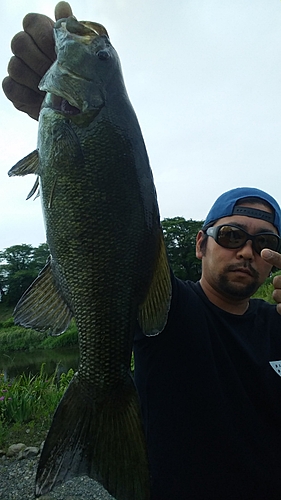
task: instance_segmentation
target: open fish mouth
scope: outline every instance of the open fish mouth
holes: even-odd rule
[[[53,110],[58,111],[66,115],[76,115],[81,113],[82,111],[77,107],[70,104],[67,99],[64,98],[60,96],[50,93],[48,95],[48,107],[52,108]]]
[[[95,116],[104,105],[104,96],[101,89],[102,86],[98,80],[99,70],[88,64],[88,60],[106,61],[111,58],[111,46],[106,29],[101,24],[85,21],[78,21],[74,16],[56,21],[54,31],[56,46],[57,58],[55,62],[43,77],[39,84],[39,89],[46,92],[46,97],[43,106],[45,108],[49,108],[62,114],[71,117],[82,114],[88,114],[89,112]]]
[[[51,92],[47,92],[44,102],[43,107],[52,109],[52,110],[72,119],[76,121],[81,118],[82,121],[83,119],[92,121],[91,120],[96,117],[104,106],[104,102],[100,102],[97,106],[91,109],[88,109],[87,102],[81,102],[81,106],[77,103],[71,104],[67,98],[65,97]]]

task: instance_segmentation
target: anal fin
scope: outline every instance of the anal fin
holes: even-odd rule
[[[50,259],[46,265],[35,280],[25,292],[17,304],[13,314],[15,323],[28,328],[32,328],[38,331],[46,331],[50,330],[50,334],[58,335],[64,332],[69,325],[73,314],[69,306],[64,299],[57,286],[54,278]]]

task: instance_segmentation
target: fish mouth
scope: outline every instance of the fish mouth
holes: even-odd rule
[[[55,62],[43,77],[39,84],[39,89],[46,92],[43,108],[49,108],[66,116],[75,118],[77,115],[96,116],[104,105],[105,97],[99,85],[95,80],[95,74],[88,70],[88,66],[93,66],[85,64],[85,57],[87,62],[91,58],[93,50],[93,43],[98,39],[96,51],[99,59],[108,56],[107,46],[108,42],[108,33],[101,24],[85,21],[77,21],[76,17],[70,16],[71,17],[58,20],[54,27],[57,57]]]
[[[47,92],[44,102],[42,107],[52,109],[53,111],[62,115],[65,117],[70,119],[79,125],[87,125],[94,119],[98,116],[101,110],[104,106],[104,102],[101,102],[100,105],[90,109],[85,108],[83,110],[83,103],[81,108],[72,104],[64,97],[51,92]]]
[[[53,110],[58,111],[66,115],[77,115],[83,112],[77,107],[71,104],[70,104],[68,100],[58,95],[49,92],[48,97],[48,107],[52,108]]]

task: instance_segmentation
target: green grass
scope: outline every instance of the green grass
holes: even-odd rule
[[[55,409],[71,379],[74,373],[72,369],[66,374],[62,374],[57,382],[57,372],[50,377],[44,371],[44,364],[42,364],[40,374],[36,376],[28,375],[30,376],[22,375],[11,382],[4,380],[4,375],[0,373],[0,448],[6,450],[9,445],[19,442],[22,442],[27,445],[39,446],[44,439],[51,423]]]
[[[4,375],[0,373],[0,448],[6,450],[9,445],[19,442],[23,442],[28,446],[39,446],[45,438],[51,423],[54,411],[73,374],[73,370],[61,375],[58,385],[56,372],[50,377],[45,373],[43,363],[39,376],[23,375],[13,381],[4,381]],[[77,345],[78,341],[77,329],[74,320],[67,331],[60,336],[52,337],[45,333],[41,333],[31,329],[15,326],[12,316],[13,309],[0,302],[0,356],[17,351],[31,351],[35,349],[50,349],[58,347]]]
[[[35,349],[50,349],[78,345],[78,334],[74,319],[71,323],[70,326],[65,333],[59,336],[51,336],[44,332],[38,332],[32,329],[27,329],[23,327],[15,325],[12,316],[11,318],[12,309],[0,303],[0,355],[1,355],[21,350],[31,351]]]
[[[0,302],[0,325],[1,327],[2,323],[12,317],[13,312],[13,308],[9,306],[2,302]]]
[[[272,293],[274,289],[274,287],[272,283],[275,276],[280,275],[281,271],[278,271],[274,273],[273,272],[272,276],[268,277],[266,281],[264,283],[257,291],[253,296],[253,298],[260,298],[272,304],[276,303],[272,297]]]
[[[39,347],[44,340],[47,334],[39,333],[31,329],[26,329],[21,327],[15,326],[2,326],[0,329],[0,353],[2,354],[22,350],[31,350]]]
[[[65,347],[70,347],[78,345],[78,334],[76,325],[74,319],[71,324],[67,330],[61,335],[57,336],[53,336],[47,335],[40,343],[39,348],[45,349],[49,349]]]

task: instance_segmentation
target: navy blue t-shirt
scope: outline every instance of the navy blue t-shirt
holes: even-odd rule
[[[199,283],[186,282],[173,278],[173,296],[168,322],[164,331],[155,337],[145,337],[141,332],[137,333],[135,341],[135,379],[141,400],[152,478],[152,500],[281,500],[281,317],[277,312],[275,306],[258,299],[252,299],[246,313],[240,316],[225,312],[211,303],[203,292]]]

